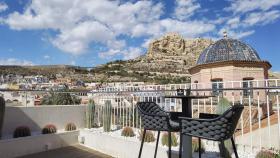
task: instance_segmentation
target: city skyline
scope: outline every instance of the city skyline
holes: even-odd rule
[[[223,31],[227,31],[229,37],[237,38],[247,43],[256,49],[262,59],[270,61],[273,71],[280,71],[280,64],[277,59],[279,59],[280,55],[277,50],[280,50],[280,32],[279,28],[280,24],[280,0],[265,0],[253,1],[249,0],[225,1],[217,1],[213,0],[205,2],[201,0],[163,1],[100,1],[102,0],[88,1],[84,0],[78,1],[40,1],[25,1],[21,0],[9,1],[5,0],[0,2],[0,33],[2,38],[0,40],[0,65],[45,65],[58,64],[75,65],[89,67],[119,59],[125,60],[134,58],[145,53],[147,49],[147,45],[150,41],[163,35],[169,32],[177,32],[185,38],[210,38],[214,40],[221,38]]]

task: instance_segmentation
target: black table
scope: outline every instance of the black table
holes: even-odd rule
[[[191,96],[193,95],[188,96],[182,95],[183,96],[177,95],[173,95],[175,96],[165,96],[165,98],[170,98],[181,99],[182,101],[182,112],[179,112],[179,116],[192,117],[192,104],[191,100],[194,99],[201,99],[206,98],[213,97],[215,96]],[[182,141],[183,139],[182,150],[183,148],[182,157],[191,158],[192,156],[192,137],[188,136],[183,136]],[[172,117],[172,112],[171,115]]]

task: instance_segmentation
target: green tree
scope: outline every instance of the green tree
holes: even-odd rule
[[[42,105],[74,105],[79,104],[81,103],[81,99],[74,95],[69,94],[71,93],[59,92],[57,93],[51,92],[50,95],[44,97],[41,102]]]

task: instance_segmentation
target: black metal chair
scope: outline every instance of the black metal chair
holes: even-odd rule
[[[233,136],[240,117],[244,108],[242,105],[234,105],[226,111],[221,115],[211,114],[200,114],[200,118],[192,118],[180,117],[181,120],[180,125],[181,129],[181,133],[182,135],[186,135],[194,137],[197,137],[199,141],[199,158],[201,158],[201,139],[205,139],[209,140],[218,141],[222,143],[227,139],[231,139],[232,144],[235,155],[236,158],[238,158],[238,156]],[[180,139],[180,150],[179,157],[181,158],[182,146],[182,136]]]
[[[160,108],[160,106],[153,102],[138,102],[137,105],[138,110],[143,124],[144,130],[142,138],[141,145],[138,158],[142,157],[141,156],[146,132],[146,130],[149,130],[158,131],[156,146],[155,152],[154,154],[154,158],[156,158],[158,146],[159,141],[160,131],[167,131],[168,133],[169,144],[168,145],[169,147],[168,158],[171,158],[171,132],[179,132],[180,130],[179,122],[172,121],[169,114]]]

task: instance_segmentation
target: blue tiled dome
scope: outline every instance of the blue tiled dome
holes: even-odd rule
[[[261,60],[257,52],[250,46],[238,40],[229,38],[225,38],[217,41],[213,44],[208,47],[201,53],[197,62],[197,65],[211,63],[223,61],[261,61]]]

